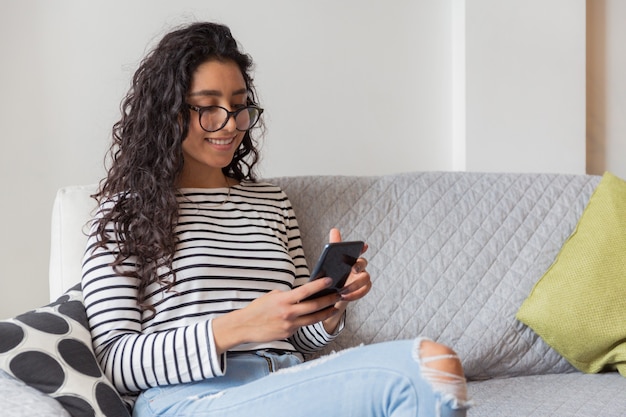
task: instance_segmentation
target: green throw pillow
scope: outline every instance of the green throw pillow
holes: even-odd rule
[[[590,199],[573,233],[564,244],[554,263],[537,283],[518,311],[516,318],[530,327],[547,343],[580,371],[592,373],[608,370],[618,370],[621,375],[626,377],[626,181],[606,172]]]

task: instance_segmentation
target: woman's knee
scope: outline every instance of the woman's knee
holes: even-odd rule
[[[439,392],[449,396],[457,401],[463,402],[467,400],[467,387],[461,362],[455,351],[445,345],[434,342],[428,339],[419,339],[417,346],[421,374],[432,386],[435,392]]]
[[[447,373],[460,376],[464,376],[464,373],[461,362],[455,351],[447,346],[424,338],[419,345],[419,355],[424,363],[428,363],[428,367]]]

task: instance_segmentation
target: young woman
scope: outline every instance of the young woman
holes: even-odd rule
[[[103,369],[121,393],[137,399],[133,410],[134,416],[306,416],[310,415],[361,416],[465,416],[465,382],[460,362],[451,349],[426,339],[392,342],[352,349],[303,364],[304,356],[325,346],[341,331],[347,304],[365,296],[372,285],[364,257],[358,259],[342,293],[302,301],[330,284],[328,278],[310,282],[295,215],[287,197],[277,186],[255,180],[254,169],[259,155],[253,129],[262,117],[250,72],[252,65],[250,57],[240,51],[227,26],[198,22],[169,33],[142,62],[122,106],[122,119],[114,125],[110,168],[96,195],[101,207],[94,220],[84,260],[82,285],[95,351]],[[339,230],[330,231],[330,241],[340,241]]]

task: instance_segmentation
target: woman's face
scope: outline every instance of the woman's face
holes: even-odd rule
[[[235,121],[232,116],[223,128],[214,132],[206,132],[200,125],[198,112],[191,110],[189,132],[182,144],[182,149],[184,160],[183,170],[179,179],[179,187],[221,187],[226,185],[221,169],[229,165],[245,134],[236,129]],[[237,64],[231,61],[210,60],[200,65],[193,75],[190,89],[187,99],[188,104],[199,107],[212,106],[220,106],[231,112],[247,104],[247,91],[245,81]]]

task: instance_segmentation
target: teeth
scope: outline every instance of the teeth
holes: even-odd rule
[[[226,139],[219,139],[207,138],[208,141],[213,144],[220,145],[227,145],[233,142],[234,138]]]

